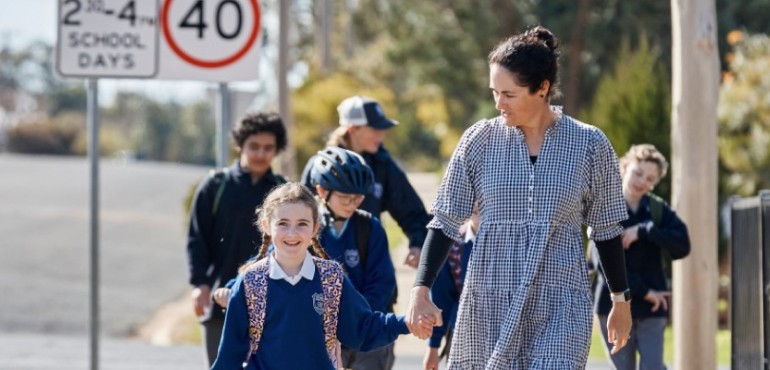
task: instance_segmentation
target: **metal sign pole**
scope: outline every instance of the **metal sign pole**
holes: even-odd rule
[[[231,107],[229,90],[227,83],[219,83],[219,95],[217,101],[217,118],[216,141],[216,160],[217,168],[224,168],[227,164],[229,157],[228,130],[231,120]]]
[[[90,370],[98,370],[99,364],[99,255],[99,173],[99,127],[98,104],[98,79],[90,77],[87,81],[87,119],[88,141],[88,156],[90,172],[90,295],[89,309],[90,313]]]

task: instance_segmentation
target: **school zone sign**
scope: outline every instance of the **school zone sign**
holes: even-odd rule
[[[251,80],[258,79],[259,43],[261,13],[258,0],[58,0],[58,33],[56,49],[56,70],[62,77],[93,78],[147,78],[181,80],[198,80],[220,82]]]

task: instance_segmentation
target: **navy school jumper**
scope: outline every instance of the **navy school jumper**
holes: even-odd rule
[[[638,240],[630,245],[625,252],[625,258],[629,287],[632,295],[631,308],[632,318],[637,319],[652,317],[667,317],[669,312],[661,307],[656,312],[652,312],[652,304],[643,298],[650,290],[663,291],[670,291],[662,260],[662,254],[665,250],[673,260],[683,258],[690,253],[690,243],[687,227],[669,206],[663,204],[660,225],[653,225],[648,233],[645,228],[640,227],[638,233]],[[598,275],[597,283],[595,291],[594,310],[599,315],[608,315],[612,306],[610,295],[603,273]],[[639,208],[635,214],[628,208],[629,219],[620,223],[625,228],[652,221],[649,196],[645,195],[640,202]],[[593,254],[597,253],[594,246]],[[593,259],[598,262],[598,257]]]
[[[263,333],[256,354],[251,357],[245,369],[254,370],[334,369],[324,345],[323,310],[317,311],[314,305],[313,295],[323,295],[319,272],[317,268],[313,280],[302,279],[294,286],[283,280],[275,280],[268,277],[267,302]],[[409,332],[403,317],[371,310],[364,297],[357,292],[348,278],[344,276],[338,316],[337,337],[343,346],[357,350],[366,351],[385,346],[394,342],[398,336]],[[249,320],[244,291],[243,276],[239,274],[229,300],[222,337],[217,358],[211,370],[225,370],[240,369],[250,349]]]
[[[356,289],[365,297],[373,311],[387,312],[396,288],[396,279],[394,267],[388,249],[388,243],[384,228],[376,217],[372,216],[371,220],[372,225],[368,240],[367,266],[365,270],[360,259],[357,242],[357,231],[354,226],[356,223],[348,220],[343,227],[341,235],[337,238],[334,234],[332,224],[325,222],[321,231],[319,240],[329,257],[342,265],[346,274]]]

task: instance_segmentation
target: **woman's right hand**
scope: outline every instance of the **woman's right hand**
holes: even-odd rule
[[[429,289],[424,286],[417,286],[412,288],[410,298],[406,319],[407,323],[413,328],[413,334],[419,338],[424,340],[429,338],[432,333],[432,326],[442,326],[441,310],[436,307],[431,301],[429,295]]]

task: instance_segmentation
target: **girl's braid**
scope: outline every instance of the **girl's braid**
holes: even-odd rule
[[[258,261],[266,257],[269,247],[272,243],[271,236],[263,232],[262,239],[262,244],[257,254],[257,257],[248,261],[238,269],[238,273],[240,274],[244,273],[247,269]]]
[[[312,249],[314,254],[319,258],[325,259],[329,259],[329,257],[320,243],[318,237],[313,235],[312,240]]]

